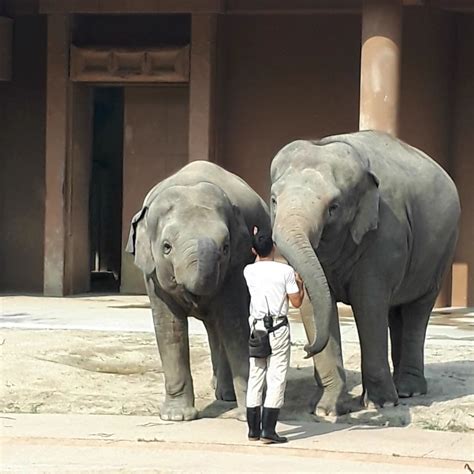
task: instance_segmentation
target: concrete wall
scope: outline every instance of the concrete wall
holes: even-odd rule
[[[453,72],[455,64],[454,45],[455,31],[453,18],[451,14],[436,9],[424,8],[405,8],[403,22],[400,128],[400,138],[414,146],[419,147],[449,171],[450,138],[450,124],[452,117],[452,100]]]
[[[219,42],[223,50],[220,54],[218,66],[221,81],[218,162],[243,177],[267,200],[269,190],[269,166],[272,158],[281,146],[296,138],[315,138],[333,133],[356,130],[358,126],[360,22],[360,16],[235,16],[223,18],[219,26]],[[451,124],[453,116],[453,92],[455,61],[455,23],[453,14],[431,8],[404,8],[401,78],[400,134],[402,139],[422,149],[440,163],[448,172],[452,172],[451,153]],[[440,307],[450,303],[451,279],[449,274],[437,303]]]
[[[453,305],[460,306],[474,306],[474,164],[474,33],[474,15],[465,15],[457,16],[457,38],[456,49],[457,61],[455,95],[455,104],[453,126],[453,173],[460,195],[462,210],[460,234],[453,272]]]
[[[217,162],[245,178],[266,200],[269,193],[269,165],[274,155],[283,145],[296,138],[313,138],[358,129],[360,34],[360,15],[264,15],[258,16],[232,15],[219,18],[219,105]],[[453,305],[474,305],[474,161],[473,157],[474,89],[474,17],[423,8],[404,8],[400,129],[401,138],[427,152],[451,173],[459,187],[463,210],[461,232],[453,275]],[[15,19],[13,70],[13,82],[0,83],[0,221],[2,225],[0,237],[0,291],[41,291],[43,283],[45,99],[46,18],[25,16]],[[126,242],[131,217],[140,208],[143,198],[153,185],[185,164],[188,158],[188,89],[184,87],[127,87],[125,91],[123,205],[122,244]],[[131,31],[137,44],[159,39],[159,17],[149,17],[140,25],[140,17],[127,18],[107,17],[111,31],[87,24],[89,20],[102,25],[101,17],[77,17],[74,34],[76,44],[103,44],[107,43],[130,44]],[[143,292],[140,273],[134,267],[130,256],[123,255],[122,292]],[[165,33],[175,41],[189,42],[189,17],[175,17],[178,27]],[[449,303],[449,284],[439,303]]]
[[[82,84],[76,84],[72,87],[70,101],[72,106],[71,123],[72,136],[70,141],[68,153],[68,163],[67,198],[69,211],[68,222],[68,238],[65,264],[68,281],[67,287],[71,293],[82,293],[90,291],[90,279],[91,275],[90,254],[89,207],[89,193],[92,163],[92,128],[93,111],[92,88]]]
[[[360,15],[285,15],[239,16],[224,16],[219,27],[219,42],[225,50],[220,55],[219,74],[223,83],[221,94],[221,117],[218,121],[220,139],[217,161],[226,168],[240,175],[267,200],[269,195],[269,169],[272,158],[283,145],[297,138],[315,138],[334,133],[358,130],[359,92]]]
[[[444,167],[453,178],[458,188],[462,206],[461,231],[452,272],[448,273],[444,286],[437,302],[438,305],[474,306],[474,194],[472,184],[474,180],[474,161],[473,157],[474,139],[472,132],[474,125],[474,18],[470,15],[455,14],[428,8],[411,8],[404,11],[400,137],[409,143],[422,149]]]
[[[123,249],[125,246],[129,233],[130,222],[134,214],[140,210],[145,196],[153,186],[185,165],[188,160],[188,87],[126,87],[124,93],[124,145],[123,168]],[[121,293],[144,293],[143,275],[134,265],[132,255],[123,253],[122,264]]]
[[[453,14],[430,8],[405,8],[403,22],[402,62],[401,77],[400,137],[408,143],[421,149],[433,158],[449,172],[451,171],[450,154],[453,89],[455,62],[455,27]],[[437,302],[437,306],[448,306],[450,302],[450,274],[448,274]]]
[[[39,16],[16,17],[14,25],[13,82],[0,83],[0,194],[0,291],[41,292],[43,287],[44,225],[44,160],[45,138],[45,89],[46,67],[46,18]]]

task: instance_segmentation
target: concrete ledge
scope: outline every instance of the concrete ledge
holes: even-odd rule
[[[289,457],[326,459],[329,463],[342,457],[345,461],[417,467],[417,472],[425,472],[422,468],[451,469],[461,470],[465,463],[474,461],[474,435],[470,433],[455,433],[420,430],[409,428],[383,428],[320,423],[280,424],[279,431],[290,438],[289,444],[268,446],[246,440],[246,424],[230,419],[202,419],[186,423],[165,422],[156,417],[89,415],[52,415],[8,414],[1,414],[1,443],[8,455],[5,466],[14,466],[17,453],[23,460],[25,448],[59,449],[96,449],[112,445],[118,451],[133,449],[140,451],[167,452],[176,466],[186,470],[186,464],[180,465],[180,452],[226,452],[230,455],[262,455],[269,454]]]

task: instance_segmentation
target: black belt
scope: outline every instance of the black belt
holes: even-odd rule
[[[283,321],[276,325],[268,329],[267,332],[269,333],[273,332],[282,327],[288,325],[288,318],[286,317],[284,317]]]

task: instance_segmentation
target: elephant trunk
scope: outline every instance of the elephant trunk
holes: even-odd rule
[[[218,285],[220,272],[220,256],[218,247],[214,240],[210,238],[201,238],[196,241],[187,257],[187,264],[185,267],[185,273],[182,280],[187,291],[197,296],[205,296],[213,293]]]
[[[310,226],[305,217],[285,212],[281,212],[285,219],[279,219],[278,212],[275,220],[274,231],[274,240],[279,250],[293,268],[301,275],[313,307],[314,323],[314,328],[306,328],[307,334],[315,334],[314,340],[309,342],[304,348],[308,358],[322,351],[328,343],[332,308],[332,298],[324,271],[313,249],[313,245],[317,247],[321,233],[321,228],[311,229],[313,234],[312,245],[309,238]]]

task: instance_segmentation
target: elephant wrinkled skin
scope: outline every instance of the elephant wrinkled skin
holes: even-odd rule
[[[423,152],[381,132],[366,131],[327,137],[318,141],[297,140],[287,145],[275,156],[271,168],[272,189],[271,210],[274,238],[280,251],[302,277],[311,300],[302,315],[309,341],[305,349],[314,358],[316,379],[323,391],[316,413],[341,413],[348,410],[336,301],[352,305],[360,340],[362,359],[363,400],[381,406],[398,403],[398,398],[426,393],[427,387],[424,375],[424,343],[427,324],[446,269],[451,262],[457,240],[460,205],[455,185],[445,171]],[[388,361],[388,326],[390,331],[394,372],[392,378]]]
[[[166,420],[190,420],[196,418],[193,384],[190,368],[187,317],[193,316],[203,321],[208,334],[213,368],[216,398],[226,400],[236,400],[240,411],[244,410],[248,371],[248,292],[243,276],[243,267],[254,259],[251,250],[251,231],[254,224],[270,232],[270,220],[267,206],[255,192],[240,178],[209,162],[195,161],[154,187],[145,198],[142,209],[133,217],[127,251],[134,255],[136,265],[143,271],[152,309],[156,337],[165,376],[166,398],[161,410],[161,417]]]

